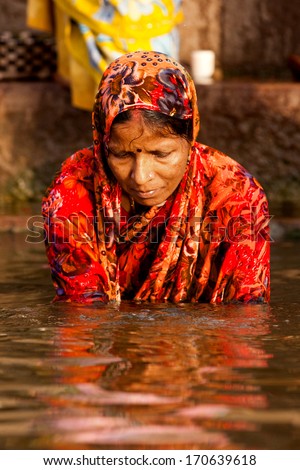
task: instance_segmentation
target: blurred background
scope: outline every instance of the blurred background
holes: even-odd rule
[[[130,25],[125,7],[135,12],[135,23],[154,32],[149,47],[166,51],[167,46],[192,73],[191,64],[192,52],[198,50],[212,50],[215,57],[215,69],[211,80],[197,84],[198,99],[201,118],[200,141],[224,152],[243,164],[259,181],[265,189],[270,202],[271,212],[281,224],[281,229],[292,224],[294,232],[299,234],[300,196],[300,1],[272,0],[154,0],[150,2],[146,0],[100,1],[92,0],[79,2],[87,11],[73,12],[70,1],[0,0],[0,209],[1,215],[39,213],[40,199],[63,160],[75,151],[91,144],[91,106],[97,80],[101,75],[101,66],[105,65],[94,40],[96,35],[101,39],[107,62],[123,48],[138,48],[142,37],[129,38],[128,31]],[[105,15],[104,22],[112,21],[112,29],[102,32],[103,18],[99,16],[97,25],[83,17],[96,6]],[[96,71],[78,59],[84,43],[100,67]],[[127,31],[127,43],[120,42],[123,29]],[[110,3],[121,6],[116,17]],[[142,45],[146,44],[144,35]]]

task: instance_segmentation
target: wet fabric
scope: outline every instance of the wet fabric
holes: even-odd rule
[[[40,0],[28,0],[28,24],[32,27],[48,31],[54,29],[57,41],[59,74],[71,83],[73,104],[78,107],[91,110],[96,90],[102,74],[111,61],[125,53],[141,50],[156,50],[178,58],[179,48],[179,39],[177,27],[182,20],[181,0],[56,0],[52,1]]]
[[[160,53],[143,51],[123,56],[115,60],[104,73],[96,98],[93,116],[93,146],[77,152],[66,160],[43,201],[47,251],[56,292],[56,300],[86,302],[132,299],[140,301],[170,302],[265,302],[269,300],[270,288],[270,256],[269,217],[266,197],[259,183],[238,163],[222,153],[195,141],[200,127],[195,87],[188,73],[173,59]],[[122,189],[107,169],[105,150],[114,118],[123,111],[136,108],[153,110],[183,119],[193,119],[194,139],[186,171],[177,189],[162,206],[149,208],[138,214],[128,214],[121,207]]]

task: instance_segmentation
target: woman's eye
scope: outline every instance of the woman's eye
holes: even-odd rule
[[[132,154],[131,152],[117,152],[109,151],[109,156],[112,156],[119,159],[124,159],[129,158],[133,155]]]
[[[162,159],[167,157],[173,152],[162,152],[158,151],[160,152],[154,152],[154,154],[157,158],[161,158]]]

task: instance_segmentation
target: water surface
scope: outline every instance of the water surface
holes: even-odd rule
[[[66,304],[51,304],[53,293],[43,245],[26,243],[24,234],[3,233],[0,237],[1,248],[0,289],[0,448],[5,449],[290,449],[300,449],[300,244],[295,242],[274,243],[272,250],[272,301],[270,306],[252,305],[239,306],[181,305],[155,305],[124,302],[119,305],[83,307]]]

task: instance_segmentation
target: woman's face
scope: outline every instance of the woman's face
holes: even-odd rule
[[[126,123],[118,123],[112,126],[108,148],[108,164],[112,172],[124,191],[138,203],[147,206],[160,205],[175,191],[185,172],[190,149],[190,145],[184,138],[168,133],[163,132],[158,128],[156,132],[153,127],[149,127],[144,121],[140,112],[137,109]]]

